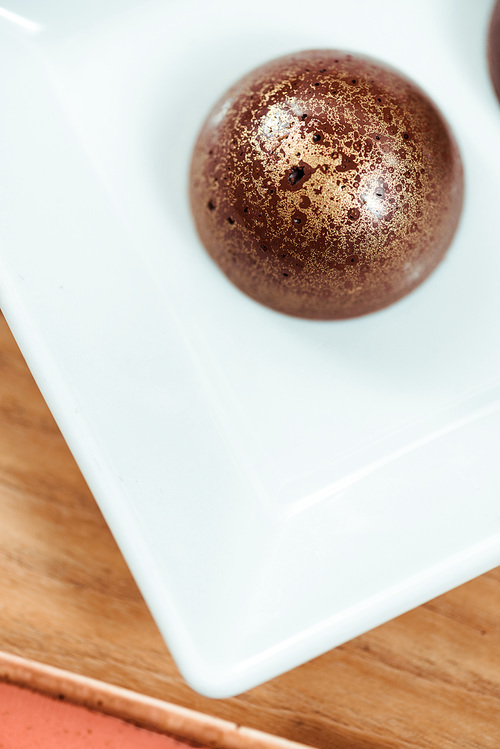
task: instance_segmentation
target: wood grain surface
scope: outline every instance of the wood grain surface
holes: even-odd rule
[[[323,749],[498,749],[500,745],[500,568],[493,571],[289,673],[237,697],[225,700],[211,700],[197,695],[182,680],[117,547],[4,321],[0,319],[0,649],[105,681]]]

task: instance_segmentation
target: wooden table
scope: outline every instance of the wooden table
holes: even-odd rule
[[[500,568],[489,573],[293,671],[235,698],[215,701],[197,695],[183,682],[113,539],[4,321],[0,319],[0,650],[53,665],[324,749],[391,749],[418,748],[447,749],[500,748]]]

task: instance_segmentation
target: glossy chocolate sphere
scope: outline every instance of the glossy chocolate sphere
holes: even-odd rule
[[[398,73],[372,60],[332,50],[316,50],[285,56],[256,69],[233,86],[212,110],[200,133],[193,154],[190,179],[191,206],[198,232],[206,249],[230,280],[250,297],[281,312],[313,319],[340,319],[366,314],[395,302],[421,283],[442,259],[456,230],[463,202],[463,174],[460,156],[451,132],[437,108],[417,86]]]
[[[498,0],[492,13],[489,30],[488,41],[488,59],[491,78],[497,98],[500,100],[500,0]]]

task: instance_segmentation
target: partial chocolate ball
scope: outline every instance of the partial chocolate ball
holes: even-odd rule
[[[459,152],[449,128],[436,106],[413,82],[378,62],[337,51],[317,49],[283,57],[256,69],[233,86],[211,111],[194,147],[190,179],[191,206],[198,233],[209,254],[237,287],[254,299],[280,312],[313,319],[339,319],[362,315],[387,306],[410,292],[430,274],[448,249],[458,224],[463,198],[463,172]]]
[[[488,38],[488,58],[490,74],[494,89],[498,99],[500,100],[500,0],[498,0],[493,10],[490,22]]]

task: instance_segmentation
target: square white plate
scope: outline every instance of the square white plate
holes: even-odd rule
[[[498,460],[500,429],[500,208],[500,107],[491,90],[486,66],[485,37],[491,2],[364,0],[318,0],[314,3],[272,2],[99,0],[80,3],[7,1],[0,7],[0,263],[1,305],[25,356],[111,528],[185,678],[196,690],[215,697],[239,693],[303,662],[500,563],[500,486]],[[338,323],[318,323],[288,318],[256,305],[231,286],[200,247],[188,212],[186,191],[189,156],[198,129],[212,103],[235,79],[263,61],[294,50],[318,47],[350,49],[384,59],[414,78],[438,103],[455,131],[465,162],[467,193],[461,228],[445,261],[424,285],[399,304],[369,317]]]

